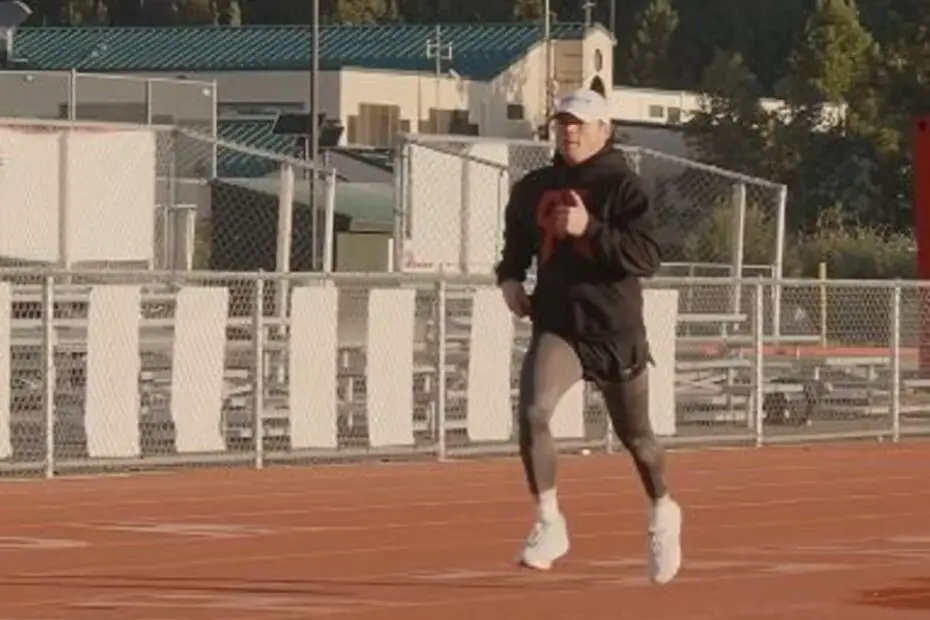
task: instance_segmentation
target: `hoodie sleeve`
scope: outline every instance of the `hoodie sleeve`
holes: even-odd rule
[[[605,221],[592,216],[589,220],[585,235],[590,242],[594,260],[621,276],[652,277],[658,270],[661,263],[660,249],[655,237],[655,223],[650,201],[640,177],[632,172],[624,172],[611,194],[605,213]]]
[[[501,259],[495,269],[498,284],[508,280],[524,281],[534,255],[534,241],[528,219],[532,217],[532,209],[533,205],[529,204],[528,181],[524,178],[517,182],[512,189],[508,202],[505,208],[505,224],[503,238],[503,246]]]

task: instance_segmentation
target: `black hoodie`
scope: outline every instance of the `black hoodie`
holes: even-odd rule
[[[583,341],[618,340],[631,345],[645,340],[641,278],[653,276],[660,266],[660,249],[654,237],[654,219],[642,180],[627,164],[624,154],[609,144],[590,159],[576,166],[569,166],[557,155],[549,166],[531,172],[514,185],[506,209],[503,253],[496,270],[498,283],[508,280],[524,281],[533,257],[537,259],[537,283],[532,296],[532,319],[535,328]],[[568,203],[568,189],[580,194],[590,215],[588,227],[582,237],[558,239],[546,230],[554,206]]]

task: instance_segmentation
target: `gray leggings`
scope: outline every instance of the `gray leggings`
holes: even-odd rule
[[[550,423],[556,406],[564,394],[585,375],[582,363],[574,348],[565,339],[550,333],[542,333],[534,339],[524,359],[521,373],[518,412],[521,454],[530,491],[534,496],[555,487],[557,459]],[[666,492],[664,477],[664,452],[653,432],[648,413],[648,365],[635,376],[623,381],[599,383],[613,426],[618,438],[631,455],[646,493],[653,500],[661,498]]]

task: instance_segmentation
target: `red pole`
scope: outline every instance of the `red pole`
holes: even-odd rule
[[[915,221],[915,236],[917,247],[917,275],[919,280],[930,281],[930,116],[923,116],[915,119],[913,127],[913,205]],[[920,296],[921,300],[921,333],[919,345],[919,366],[921,376],[930,376],[930,289],[922,288]]]

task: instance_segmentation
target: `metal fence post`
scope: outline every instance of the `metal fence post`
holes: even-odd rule
[[[331,169],[326,172],[325,192],[324,215],[324,230],[322,258],[322,272],[328,275],[332,274],[334,270],[335,252],[335,232],[336,196],[338,179],[336,169]]]
[[[211,174],[211,179],[218,179],[218,155],[219,149],[216,141],[219,137],[218,118],[219,99],[218,92],[218,82],[215,78],[211,83],[210,89],[211,103],[211,133],[214,140],[212,147]]]
[[[145,125],[152,125],[154,120],[154,89],[153,80],[149,79],[145,79],[144,85],[145,87],[145,99],[144,103],[145,109]]]
[[[175,269],[175,258],[177,254],[176,239],[177,237],[173,228],[173,213],[178,203],[179,190],[178,177],[178,155],[177,151],[179,138],[177,130],[172,130],[171,148],[168,154],[168,175],[166,183],[166,198],[161,212],[162,232],[162,269]]]
[[[500,256],[503,246],[503,234],[506,224],[506,206],[509,199],[509,193],[505,188],[505,178],[506,170],[500,169],[498,173],[497,201],[496,226],[495,234],[494,257]]]
[[[610,415],[605,411],[606,420],[604,441],[606,454],[614,454],[614,429]]]
[[[747,208],[747,197],[746,184],[742,182],[736,182],[733,187],[732,201],[733,205],[733,244],[731,250],[731,256],[732,274],[736,279],[732,290],[731,313],[736,314],[740,313],[741,304],[742,280],[744,268],[745,241]]]
[[[410,143],[404,139],[396,148],[394,156],[394,168],[397,172],[394,176],[394,209],[391,256],[391,272],[402,272],[404,265],[405,239],[409,230],[409,214],[410,172]]]
[[[258,272],[255,283],[255,305],[253,313],[253,399],[254,421],[255,463],[256,470],[264,467],[264,432],[263,421],[265,384],[264,379],[264,352],[265,344],[263,315],[264,311],[264,281],[262,277],[262,272]]]
[[[754,372],[752,401],[753,405],[753,418],[755,426],[755,445],[760,448],[764,442],[764,416],[763,403],[765,394],[764,383],[765,378],[764,367],[764,284],[761,276],[757,281],[754,291],[754,308],[752,325],[753,329],[753,368]]]
[[[441,270],[436,288],[437,299],[436,304],[436,382],[435,407],[437,442],[437,456],[440,461],[445,460],[446,456],[446,403],[447,365],[446,354],[447,326],[446,322],[447,306],[447,282]]]
[[[891,311],[890,354],[891,358],[890,395],[890,412],[892,424],[892,441],[897,443],[900,439],[900,412],[901,358],[901,317],[902,289],[900,280],[896,282],[892,290]]]
[[[295,205],[295,175],[294,166],[289,163],[282,163],[280,169],[280,186],[278,196],[278,203],[275,272],[288,274],[291,270],[293,230],[293,220]],[[284,326],[288,311],[290,282],[284,278],[275,282],[275,310],[278,321],[277,336],[283,337],[285,330]],[[284,365],[282,352],[272,353],[275,366],[275,376],[279,382],[283,382],[284,374]]]
[[[774,273],[773,275],[777,282],[773,283],[772,298],[773,302],[772,319],[772,333],[774,342],[778,343],[781,336],[781,309],[782,287],[780,280],[784,277],[784,250],[786,230],[787,190],[787,186],[781,185],[778,190],[778,201],[776,215],[776,223]]]
[[[77,89],[79,77],[76,69],[70,69],[69,74],[68,99],[68,120],[73,122],[77,120],[77,112],[78,100]]]
[[[46,440],[45,477],[51,480],[55,475],[55,416],[55,398],[57,381],[54,354],[55,350],[54,307],[54,276],[46,276],[43,281],[42,296],[42,350],[44,401],[45,426]]]

